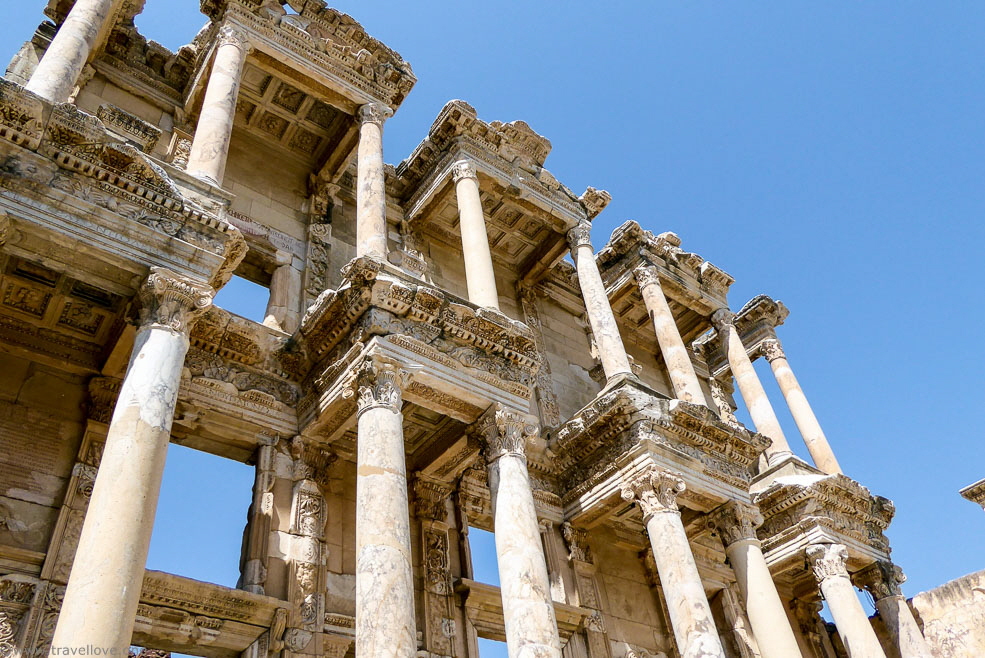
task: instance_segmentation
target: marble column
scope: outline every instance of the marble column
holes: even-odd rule
[[[236,111],[237,100],[245,61],[250,49],[247,37],[240,29],[226,24],[220,29],[213,63],[186,168],[188,173],[219,186],[223,180]]]
[[[386,261],[387,255],[387,237],[386,204],[382,135],[384,121],[392,115],[392,110],[381,103],[370,103],[360,107],[359,114],[360,127],[357,157],[356,245],[356,257],[367,256]]]
[[[189,328],[195,317],[211,305],[213,292],[210,286],[184,278],[163,268],[154,268],[140,289],[140,323],[129,364],[114,411],[56,628],[51,645],[58,648],[96,646],[125,655],[129,648],[165,462],[184,358],[189,345]]]
[[[669,374],[674,391],[678,399],[706,406],[706,400],[692,362],[661,286],[657,269],[651,265],[638,267],[634,272],[644,303],[653,322],[658,344]]]
[[[562,654],[545,558],[541,543],[539,526],[530,483],[525,454],[527,436],[537,432],[536,423],[527,416],[496,404],[477,422],[476,429],[484,443],[494,520],[494,535],[499,568],[506,637],[510,658],[560,658]]]
[[[813,544],[806,549],[807,559],[819,584],[823,596],[827,603],[836,627],[850,658],[886,658],[881,645],[857,596],[846,567],[848,554],[845,546],[841,544]]]
[[[732,501],[718,508],[709,514],[709,526],[718,534],[724,545],[729,562],[734,572],[747,614],[763,658],[789,658],[801,656],[797,641],[774,583],[756,534],[756,527],[762,524],[763,518],[756,507]]]
[[[714,622],[712,614],[681,517],[676,498],[685,490],[685,482],[678,474],[661,470],[651,465],[629,482],[623,484],[621,494],[624,500],[636,502],[642,511],[645,526],[650,540],[660,582],[663,587],[669,615],[680,655],[684,658],[724,658],[725,654]]]
[[[416,633],[406,461],[403,433],[402,390],[404,375],[395,364],[368,359],[358,375],[356,524],[356,654],[362,656],[409,658],[416,654]]]
[[[609,384],[619,377],[633,376],[631,367],[594,255],[590,239],[590,224],[583,223],[569,230],[568,237],[589,321],[598,350],[604,373]]]
[[[263,325],[289,333],[293,333],[298,326],[300,318],[298,307],[301,294],[302,280],[301,271],[293,266],[294,257],[289,253],[278,251],[276,255],[276,266],[272,274],[270,288],[270,293]]]
[[[711,320],[719,334],[734,378],[757,431],[772,440],[772,444],[765,451],[769,464],[774,465],[793,455],[773,408],[734,325],[735,314],[724,308],[714,312]]]
[[[842,471],[821,427],[788,363],[779,340],[774,338],[765,340],[761,344],[761,352],[768,362],[800,432],[815,464],[819,469],[828,474],[840,474]]]
[[[483,209],[481,203],[478,179],[474,165],[469,160],[461,160],[453,164],[452,176],[456,191],[468,295],[470,301],[478,306],[499,310],[499,300]]]
[[[911,610],[899,587],[906,579],[901,569],[888,561],[877,561],[854,574],[854,582],[872,594],[876,608],[892,640],[899,652],[901,658],[932,658],[933,654],[914,617]]]
[[[57,32],[27,84],[25,88],[53,103],[68,102],[93,49],[99,45],[95,42],[105,31],[108,23],[113,17],[115,7],[119,6],[118,0],[77,0]]]

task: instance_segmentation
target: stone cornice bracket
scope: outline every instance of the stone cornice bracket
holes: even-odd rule
[[[444,521],[447,515],[446,502],[453,492],[453,486],[426,477],[418,476],[414,481],[413,487],[414,493],[414,505],[415,515],[419,518],[434,521]]]
[[[652,265],[639,265],[634,271],[634,275],[638,285],[641,290],[653,284],[659,284],[659,276],[656,268]]]
[[[138,291],[141,306],[139,315],[140,326],[161,326],[187,335],[193,322],[211,307],[215,292],[212,287],[204,283],[181,276],[163,267],[151,267],[151,272]]]
[[[847,570],[848,551],[846,546],[842,544],[813,544],[806,549],[807,561],[818,583],[820,584],[831,578],[841,577],[851,579]]]
[[[601,190],[591,187],[587,187],[584,193],[577,199],[584,208],[590,221],[600,214],[611,201],[613,196],[605,190]]]
[[[907,580],[901,568],[887,560],[878,560],[852,575],[853,584],[870,592],[876,602],[888,597],[902,596],[900,585]]]
[[[525,459],[526,442],[528,437],[538,433],[538,426],[531,416],[494,404],[475,424],[475,433],[484,441],[486,462],[491,463],[503,456],[513,456]]]
[[[672,513],[679,514],[679,508],[677,502],[678,496],[686,490],[686,484],[680,474],[671,471],[661,470],[653,466],[649,466],[632,480],[622,484],[621,495],[624,500],[637,503],[642,511],[645,523],[656,513]]]
[[[327,485],[329,480],[329,469],[339,459],[338,455],[323,446],[317,444],[299,435],[291,439],[290,452],[294,462],[293,480],[311,480],[322,485]]]
[[[394,363],[371,358],[367,358],[360,367],[356,376],[357,398],[357,417],[372,409],[379,408],[385,408],[395,413],[400,413],[402,406],[402,390],[410,375]]]
[[[707,527],[719,536],[726,548],[740,541],[758,541],[756,529],[765,522],[762,515],[756,506],[735,501],[731,501],[710,512],[707,517]]]
[[[582,246],[592,246],[591,239],[591,225],[587,222],[582,222],[568,231],[567,237],[571,250],[573,251]]]
[[[786,358],[779,339],[773,338],[771,339],[766,339],[760,342],[759,349],[762,355],[767,361],[771,363],[778,358]]]
[[[376,102],[371,102],[360,106],[358,113],[360,124],[370,123],[374,123],[382,127],[385,121],[393,115],[393,110],[384,104]]]
[[[476,169],[474,163],[469,160],[464,159],[456,161],[452,166],[451,173],[453,183],[457,183],[464,178],[469,178],[477,181],[478,179]]]
[[[217,46],[232,45],[238,47],[247,54],[252,52],[253,48],[248,35],[243,29],[237,26],[227,23],[220,28],[216,40]]]

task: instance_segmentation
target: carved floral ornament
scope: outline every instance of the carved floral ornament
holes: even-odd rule
[[[653,466],[649,466],[632,480],[622,485],[621,495],[624,500],[638,503],[643,514],[645,524],[654,514],[663,512],[680,513],[677,501],[678,496],[685,491],[686,485],[680,474],[664,470],[660,470]]]
[[[830,578],[839,577],[850,578],[846,567],[848,556],[847,547],[842,544],[815,544],[806,549],[807,560],[819,585]]]
[[[360,367],[356,377],[358,414],[361,415],[367,411],[377,408],[385,408],[396,413],[401,412],[402,402],[402,389],[410,375],[400,369],[398,364],[369,358]]]
[[[653,265],[644,265],[634,269],[634,275],[640,289],[642,290],[651,285],[655,285],[660,286],[659,277],[657,270]]]
[[[217,46],[232,45],[244,50],[248,55],[253,49],[247,33],[240,27],[227,23],[220,28],[217,38]]]
[[[734,323],[736,315],[727,308],[721,308],[714,312],[711,317],[711,323],[720,334],[724,334],[725,327],[734,327]]]
[[[385,121],[393,115],[393,110],[384,104],[373,102],[360,106],[359,111],[359,119],[361,124],[372,123],[382,127]]]
[[[214,290],[208,285],[179,275],[165,268],[152,266],[150,274],[139,290],[139,297],[141,302],[140,319],[141,326],[158,325],[187,334],[193,321],[211,307],[214,294]]]
[[[785,354],[778,339],[765,339],[760,344],[760,351],[762,355],[768,362],[772,362],[778,358],[786,359]]]
[[[876,601],[893,596],[902,596],[900,585],[907,580],[901,568],[887,560],[881,560],[873,563],[854,574],[853,579],[854,584],[865,589],[870,592]]]
[[[525,450],[527,437],[536,435],[539,429],[532,417],[496,404],[476,422],[474,429],[475,433],[484,440],[486,460],[490,463],[503,456],[512,456],[525,458]]]
[[[461,179],[466,178],[472,179],[477,181],[477,173],[474,164],[468,160],[458,160],[452,166],[451,173],[453,182],[457,184]]]
[[[586,246],[591,247],[591,225],[586,222],[582,222],[568,231],[567,236],[571,250],[576,250],[582,246]]]
[[[763,524],[763,518],[757,507],[733,501],[731,501],[708,513],[708,528],[717,533],[726,547],[742,540],[757,540],[756,528]]]

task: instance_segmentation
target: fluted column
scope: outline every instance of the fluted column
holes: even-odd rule
[[[770,465],[776,464],[792,454],[777,417],[734,325],[735,314],[727,309],[720,309],[712,315],[712,322],[719,334],[734,378],[757,431],[772,440],[772,444],[765,451]]]
[[[674,391],[678,399],[706,406],[706,401],[698,378],[660,283],[658,272],[653,265],[638,267],[634,273],[645,305],[652,319],[658,344],[669,374]]]
[[[848,653],[850,658],[885,658],[885,654],[853,587],[847,568],[847,548],[841,544],[815,544],[806,549],[807,558],[830,610],[836,627]]]
[[[474,165],[467,160],[460,160],[453,165],[452,176],[456,189],[467,287],[469,300],[476,305],[499,310],[499,300],[483,209],[481,203],[478,180]]]
[[[768,362],[800,432],[815,464],[819,469],[828,474],[838,474],[842,471],[821,427],[789,365],[779,340],[775,338],[764,340],[761,344],[761,352]]]
[[[386,202],[382,136],[384,121],[394,114],[389,107],[379,103],[370,103],[360,107],[359,113],[360,127],[357,157],[356,256],[369,256],[385,261],[387,256],[387,237]]]
[[[220,186],[223,180],[235,116],[237,99],[246,57],[250,51],[249,41],[241,29],[226,24],[220,30],[214,59],[186,168],[186,172]]]
[[[764,520],[756,507],[732,501],[711,512],[709,516],[709,526],[718,534],[724,545],[729,562],[735,574],[746,611],[763,658],[793,658],[801,655],[798,644],[769,570],[755,530]]]
[[[725,656],[712,614],[681,517],[676,498],[685,490],[685,481],[677,474],[650,466],[630,482],[623,484],[621,494],[624,500],[636,502],[641,509],[651,544],[658,574],[668,606],[668,612],[680,655],[684,658],[724,658]]]
[[[590,224],[583,222],[568,232],[568,238],[589,320],[598,350],[603,369],[608,383],[620,376],[632,376],[632,370],[594,255],[590,239]]]
[[[189,330],[194,318],[211,305],[213,290],[206,285],[155,267],[140,289],[140,324],[127,370],[111,422],[52,643],[57,648],[96,646],[125,655],[130,643],[160,489],[183,364],[189,344]]]
[[[119,5],[119,0],[77,0],[57,32],[27,84],[25,88],[54,103],[68,102],[81,73],[98,39],[113,16],[113,9]]]
[[[499,568],[506,637],[510,658],[561,658],[561,648],[551,595],[549,579],[529,477],[525,453],[527,436],[537,432],[535,421],[524,415],[496,404],[477,422],[476,429],[484,442],[494,519],[494,535]]]
[[[409,658],[416,654],[416,633],[410,527],[402,410],[402,390],[404,375],[395,364],[367,359],[358,376],[356,527],[356,654],[362,656]]]
[[[899,587],[906,579],[901,569],[888,561],[877,561],[856,573],[853,579],[856,585],[863,587],[872,594],[876,608],[892,640],[899,652],[901,658],[932,658],[933,654],[915,619],[911,610]]]

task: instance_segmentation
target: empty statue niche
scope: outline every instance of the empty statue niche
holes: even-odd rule
[[[235,588],[240,575],[240,555],[248,510],[252,499],[255,469],[243,463],[172,443],[169,447],[146,569],[162,571],[193,579]]]

